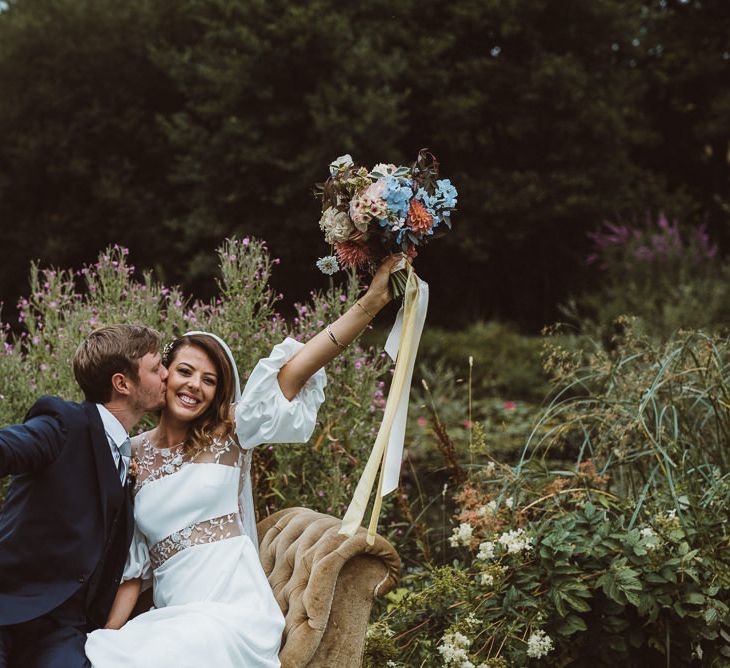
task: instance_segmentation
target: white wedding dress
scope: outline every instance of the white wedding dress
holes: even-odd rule
[[[279,666],[278,654],[285,621],[261,566],[256,546],[246,531],[247,522],[240,502],[250,463],[250,448],[262,443],[308,441],[314,428],[318,409],[324,399],[325,371],[318,371],[291,402],[284,397],[278,385],[277,372],[303,344],[287,339],[256,365],[236,407],[236,431],[241,448],[234,440],[212,442],[208,448],[192,457],[184,455],[181,448],[157,449],[143,436],[134,443],[138,469],[134,490],[135,533],[122,580],[138,577],[154,582],[154,607],[117,630],[98,630],[89,634],[85,650],[93,668],[179,668],[209,666],[220,668],[266,668]]]

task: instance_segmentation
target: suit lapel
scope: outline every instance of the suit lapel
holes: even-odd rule
[[[88,418],[91,446],[94,457],[97,474],[103,521],[106,535],[117,512],[124,501],[124,491],[114,461],[100,415],[95,405],[88,402],[83,402]]]

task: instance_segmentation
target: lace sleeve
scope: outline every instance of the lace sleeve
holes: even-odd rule
[[[284,342],[275,346],[269,357],[259,361],[251,374],[235,410],[236,433],[242,448],[248,449],[263,443],[282,443],[305,442],[310,438],[315,427],[318,410],[324,399],[324,391],[327,381],[324,369],[318,370],[305,384],[298,394],[290,402],[283,394],[278,382],[278,372],[304,345],[288,337]]]

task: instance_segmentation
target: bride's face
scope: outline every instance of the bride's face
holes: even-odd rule
[[[166,400],[166,410],[181,421],[191,421],[203,414],[214,400],[218,379],[215,367],[212,361],[204,351],[196,346],[187,345],[178,349],[168,369]]]

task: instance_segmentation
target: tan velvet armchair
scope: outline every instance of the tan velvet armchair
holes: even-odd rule
[[[352,539],[338,534],[341,520],[303,508],[290,508],[277,512],[258,523],[261,562],[285,618],[285,627],[280,654],[281,668],[358,668],[362,662],[366,631],[374,598],[385,594],[398,583],[400,560],[392,545],[378,535],[373,546],[367,544],[365,530],[361,528]]]
[[[285,618],[285,628],[279,657],[283,668],[358,668],[362,663],[366,631],[374,598],[384,595],[398,583],[401,560],[392,545],[378,535],[373,546],[367,544],[365,530],[361,528],[352,539],[338,534],[341,520],[304,508],[290,508],[277,512],[257,524],[261,562]],[[148,590],[141,595],[134,614],[150,608],[152,591]]]

